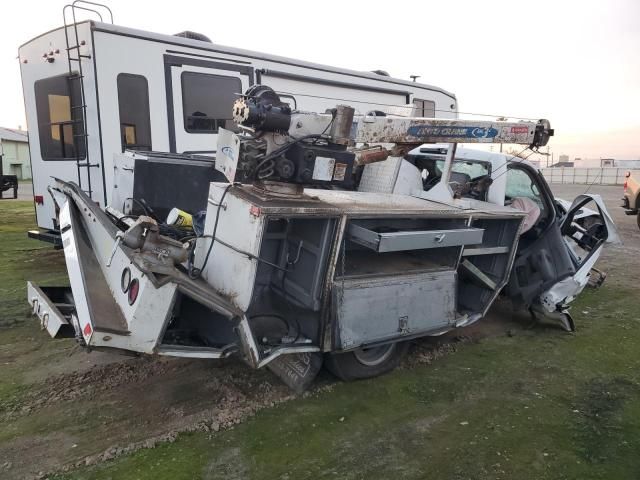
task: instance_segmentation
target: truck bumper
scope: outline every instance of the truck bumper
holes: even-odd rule
[[[627,199],[625,196],[622,200],[622,204],[621,207],[625,210],[625,214],[628,215],[635,215],[638,213],[638,209],[630,208],[629,201],[628,197]]]
[[[52,338],[73,338],[75,335],[73,316],[74,305],[70,287],[40,287],[32,282],[27,282],[27,296],[32,309],[33,314],[39,318],[42,330],[46,329]]]
[[[55,230],[42,230],[38,229],[36,230],[31,230],[27,232],[28,239],[29,238],[37,240],[52,244],[55,249],[62,249],[62,239],[59,231]]]

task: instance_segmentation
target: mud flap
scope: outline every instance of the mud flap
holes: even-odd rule
[[[301,393],[309,387],[321,369],[323,361],[323,357],[321,353],[317,352],[306,352],[302,353],[295,353],[282,355],[276,358],[267,364],[267,368],[277,376],[290,388],[297,393]]]

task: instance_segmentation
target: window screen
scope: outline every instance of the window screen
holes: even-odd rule
[[[118,97],[120,126],[120,133],[122,150],[128,149],[137,150],[152,150],[151,135],[149,102],[148,85],[146,78],[140,75],[121,73],[117,78]]]
[[[427,100],[414,99],[413,103],[415,108],[414,107],[415,115],[419,117],[432,118],[436,117],[435,116],[435,102]]]
[[[181,78],[183,101],[184,125],[185,130],[190,133],[216,133],[219,127],[231,128],[233,124],[232,119],[232,107],[238,93],[242,91],[240,78],[191,72],[183,72]]]
[[[81,98],[79,81],[71,79],[64,75],[38,80],[34,85],[41,156],[43,160],[85,159],[85,149],[84,128],[82,118]]]

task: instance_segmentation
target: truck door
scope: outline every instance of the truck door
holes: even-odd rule
[[[540,208],[540,214],[530,230],[522,233],[508,286],[506,292],[516,304],[532,307],[542,314],[561,314],[569,320],[563,324],[573,330],[573,323],[564,308],[582,291],[588,280],[590,271],[607,240],[611,241],[618,238],[614,225],[599,196],[579,196],[568,209],[563,209],[555,199],[547,183],[533,167],[522,163],[512,163],[508,166],[505,195],[505,204],[509,205],[517,197],[530,199]],[[593,210],[585,207],[591,202],[595,205]]]
[[[505,204],[510,205],[517,198],[529,198],[540,208],[540,214],[532,227],[521,235],[517,252],[508,287],[509,296],[518,304],[529,305],[544,291],[555,283],[574,274],[575,267],[563,240],[552,193],[546,183],[533,168],[525,164],[515,162],[508,165],[505,193]]]
[[[234,101],[253,84],[253,70],[250,66],[237,64],[206,61],[165,55],[165,76],[167,84],[167,98],[170,151],[178,153],[187,152],[209,154],[216,152],[217,134],[219,128],[229,128],[233,125],[231,112]]]

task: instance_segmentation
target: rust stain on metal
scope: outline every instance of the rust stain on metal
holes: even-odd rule
[[[373,148],[356,152],[356,165],[364,165],[377,162],[386,160],[389,156],[389,152],[385,149],[381,147],[376,147],[378,148]]]

